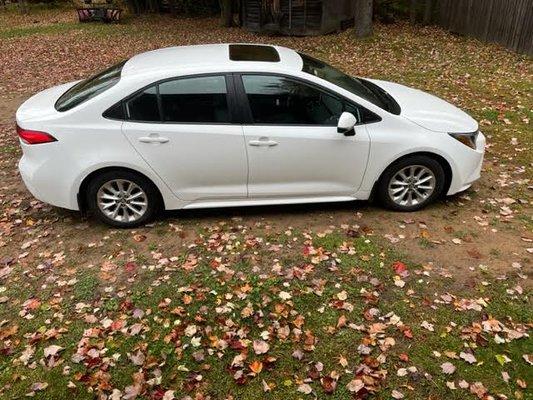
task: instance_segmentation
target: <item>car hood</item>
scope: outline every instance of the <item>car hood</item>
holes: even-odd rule
[[[26,100],[18,109],[16,113],[16,118],[18,123],[22,123],[26,121],[37,119],[57,114],[58,113],[55,109],[55,104],[59,97],[75,84],[80,81],[75,81],[49,88],[38,93]]]
[[[378,80],[370,80],[385,90],[399,103],[401,110],[400,115],[421,126],[429,130],[440,132],[454,132],[459,133],[474,132],[478,130],[478,124],[474,119],[464,112],[451,104],[431,94],[399,84],[391,82]]]

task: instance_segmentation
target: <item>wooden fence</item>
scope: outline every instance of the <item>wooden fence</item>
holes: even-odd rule
[[[533,55],[533,0],[439,0],[439,10],[438,24],[452,32],[472,36],[485,41],[496,42],[515,51]]]

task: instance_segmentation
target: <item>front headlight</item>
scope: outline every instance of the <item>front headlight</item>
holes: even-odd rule
[[[476,148],[476,141],[479,131],[475,131],[477,132],[467,133],[449,133],[449,135],[456,139],[465,145],[475,150]]]

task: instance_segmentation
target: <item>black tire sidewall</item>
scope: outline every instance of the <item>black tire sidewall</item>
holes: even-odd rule
[[[144,224],[151,221],[160,210],[160,202],[158,193],[153,183],[143,176],[134,172],[118,170],[111,170],[98,175],[92,179],[88,186],[86,194],[86,199],[89,211],[102,222],[108,225],[119,228],[133,228]],[[102,213],[97,204],[97,194],[102,185],[111,180],[124,179],[134,182],[146,193],[148,200],[148,207],[145,213],[139,220],[132,222],[123,222],[112,220]]]
[[[378,182],[377,191],[377,197],[380,203],[387,208],[393,210],[406,212],[415,211],[425,207],[441,196],[445,185],[445,175],[444,170],[440,163],[434,159],[423,155],[404,157],[390,165],[383,173]],[[435,176],[436,186],[432,194],[422,203],[412,206],[402,206],[395,203],[390,197],[388,191],[388,185],[393,176],[400,170],[411,165],[421,165],[430,169]]]

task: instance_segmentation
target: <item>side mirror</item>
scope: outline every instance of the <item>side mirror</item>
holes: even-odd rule
[[[357,123],[357,118],[352,114],[348,112],[343,112],[340,117],[338,122],[337,129],[338,133],[342,133],[346,136],[355,136],[355,126]]]

